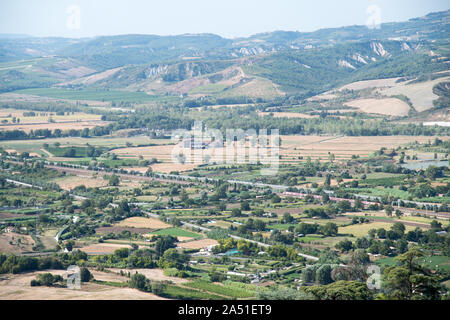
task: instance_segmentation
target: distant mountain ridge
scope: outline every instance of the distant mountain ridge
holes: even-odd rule
[[[172,36],[142,35],[131,35],[103,36],[92,38],[73,39],[65,38],[25,38],[5,39],[0,37],[0,62],[9,60],[30,58],[42,55],[57,55],[78,58],[99,67],[110,68],[128,64],[148,63],[180,59],[188,57],[226,59],[275,52],[292,49],[306,49],[316,47],[326,47],[350,41],[391,40],[417,41],[435,39],[447,39],[450,32],[450,10],[441,12],[431,13],[423,17],[411,19],[405,22],[384,23],[377,29],[371,29],[366,26],[352,26],[337,28],[322,29],[312,32],[277,31],[257,34],[246,38],[228,39],[212,34],[188,34]],[[95,58],[99,59],[104,58],[104,62],[96,63]]]
[[[0,38],[0,93],[22,89],[54,86],[72,89],[94,88],[103,90],[116,89],[132,91],[144,91],[152,94],[200,96],[210,95],[221,96],[251,96],[269,98],[287,94],[295,94],[308,97],[354,81],[394,77],[419,77],[430,73],[449,70],[450,10],[431,14],[404,22],[386,23],[381,25],[379,29],[370,29],[365,26],[354,26],[326,29],[310,32],[279,31],[257,34],[246,38],[226,39],[214,34],[188,34],[172,36],[142,35],[124,35],[77,39],[63,38]]]

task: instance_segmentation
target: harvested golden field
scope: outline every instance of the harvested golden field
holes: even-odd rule
[[[59,185],[62,189],[67,190],[71,190],[78,186],[84,185],[87,188],[103,187],[108,185],[108,181],[101,177],[85,176],[65,176],[67,177],[56,178],[51,181]]]
[[[190,237],[177,236],[179,237],[176,237],[179,242],[188,241],[194,239]]]
[[[166,300],[151,293],[142,292],[136,289],[126,288],[121,288],[91,283],[82,283],[80,289],[73,289],[41,286],[31,287],[30,282],[36,278],[41,273],[45,273],[49,272],[55,275],[60,275],[64,278],[68,276],[65,270],[47,270],[43,271],[14,275],[11,274],[3,275],[3,279],[0,283],[0,300]],[[90,270],[93,272],[96,279],[112,279],[113,276],[104,272]],[[120,278],[115,278],[116,281]]]
[[[133,274],[137,272],[137,273],[142,274],[147,277],[150,281],[169,281],[175,283],[175,284],[180,283],[185,283],[189,280],[180,278],[167,276],[165,275],[164,274],[162,269],[124,269],[110,268],[109,271],[120,274],[121,270],[126,273],[130,272],[130,274]]]
[[[409,105],[405,102],[399,99],[393,98],[386,98],[382,99],[359,99],[344,103],[346,105],[357,108],[361,111],[365,113],[377,114],[393,116],[407,116],[410,109]]]
[[[370,222],[372,223],[358,224],[349,226],[341,227],[340,226],[338,230],[339,234],[351,234],[355,237],[360,237],[365,236],[367,235],[369,230],[372,229],[376,229],[383,228],[389,231],[393,224],[392,223],[384,222]],[[405,225],[406,231],[407,232],[415,229],[415,227]]]
[[[304,159],[309,156],[313,159],[321,158],[323,160],[328,160],[329,152],[334,154],[337,160],[350,159],[352,155],[367,156],[383,147],[390,149],[395,148],[401,145],[416,141],[422,143],[434,140],[434,137],[416,136],[390,136],[352,137],[320,136],[281,136],[282,141],[280,152],[282,157],[281,162],[297,162],[301,155]],[[163,162],[151,166],[154,172],[170,173],[172,171],[179,171],[179,172],[191,170],[197,166],[194,164],[184,164],[172,163],[172,152],[176,146],[174,145],[162,145],[164,146],[141,147],[117,149],[112,151],[122,157],[136,158],[140,155],[147,159],[156,158]],[[211,156],[211,161],[223,161],[226,154],[226,148],[214,148],[202,150],[192,150],[184,148],[180,148],[181,152],[189,159],[194,160],[194,151],[198,151]],[[247,156],[249,152],[248,143],[245,152]]]
[[[89,129],[93,128],[97,126],[103,126],[108,124],[108,122],[94,120],[96,121],[74,121],[70,122],[50,123],[42,123],[36,124],[32,123],[28,124],[14,124],[0,125],[0,130],[9,131],[16,130],[20,130],[24,131],[28,133],[32,130],[47,129],[52,131],[56,129],[59,129],[63,131],[72,129],[77,130],[81,130],[85,128],[89,128]]]
[[[381,136],[343,137],[321,136],[281,136],[282,142],[280,152],[282,156],[282,162],[298,162],[298,157],[302,156],[305,160],[308,156],[314,159],[328,160],[329,153],[334,154],[336,160],[343,160],[350,159],[352,155],[358,155],[362,157],[368,156],[372,153],[384,147],[388,149],[396,148],[399,146],[416,141],[423,143],[434,140],[434,137],[422,136]],[[445,141],[449,137],[439,137]]]
[[[137,217],[132,217],[124,220],[115,225],[121,227],[145,228],[154,229],[163,229],[172,227],[172,225],[166,223],[158,219],[153,218]]]
[[[186,171],[190,171],[196,168],[198,165],[194,164],[190,164],[172,163],[157,163],[159,164],[155,164],[151,165],[153,172],[167,173],[167,174],[172,172],[175,171],[182,172]]]
[[[385,217],[387,216],[384,210],[380,211],[376,211],[364,212],[364,215],[368,217]],[[353,216],[356,214],[353,212],[347,212],[342,215],[349,216]]]
[[[0,252],[5,253],[20,254],[24,252],[30,252],[35,244],[35,243],[31,236],[27,235],[24,235],[12,232],[7,232],[9,233],[4,233],[0,234]]]
[[[139,156],[143,156],[144,159],[149,160],[155,158],[162,162],[168,162],[168,163],[172,162],[172,151],[175,145],[163,145],[159,146],[139,147],[123,148],[110,151],[116,154],[121,157],[128,158],[136,158]]]
[[[80,122],[87,121],[101,121],[101,115],[89,114],[81,112],[77,112],[63,115],[56,115],[56,113],[50,112],[45,112],[33,111],[37,116],[24,116],[24,112],[30,112],[30,110],[20,110],[12,109],[0,108],[0,120],[8,120],[8,124],[12,124],[12,117],[14,117],[19,120],[20,120],[20,124],[36,124],[49,123],[50,118],[51,120],[57,123],[69,122],[80,121]]]
[[[172,152],[176,145],[160,145],[162,146],[138,147],[123,148],[119,149],[113,150],[111,151],[116,154],[122,158],[136,158],[140,156],[147,160],[150,160],[154,158],[162,163],[157,163],[150,166],[154,172],[167,173],[175,171],[181,172],[188,171],[192,170],[198,166],[195,164],[190,164],[174,163],[172,160]],[[140,167],[142,168],[130,168],[129,171],[137,169],[141,172],[143,171],[147,171],[147,168]],[[191,150],[186,149],[186,153]]]
[[[94,269],[90,269],[91,273],[94,277],[95,280],[105,281],[118,282],[126,282],[130,280],[129,278],[125,276],[121,276],[120,273],[99,271]]]
[[[211,245],[216,245],[219,243],[215,240],[211,239],[203,239],[199,240],[192,241],[180,243],[179,242],[178,246],[185,249],[201,249]]]
[[[130,247],[132,246],[123,244],[105,243],[96,243],[98,244],[93,244],[85,246],[79,249],[80,250],[88,254],[94,255],[105,254],[110,254],[114,253],[115,250],[125,248],[132,248]]]

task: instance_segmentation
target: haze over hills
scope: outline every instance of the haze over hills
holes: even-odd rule
[[[448,71],[448,59],[450,27],[450,11],[430,13],[429,15],[403,22],[381,24],[380,28],[371,29],[366,26],[353,26],[320,30],[308,33],[284,31],[257,34],[247,38],[226,39],[214,34],[189,34],[173,36],[141,35],[124,35],[77,39],[61,38],[41,38],[7,35],[0,38],[0,92],[9,92],[22,89],[51,87],[69,90],[81,90],[86,89],[140,91],[153,95],[183,96],[192,99],[208,97],[225,98],[242,96],[269,100],[277,97],[295,95],[301,98],[308,98],[356,81],[401,77],[409,79],[436,77],[437,72]]]

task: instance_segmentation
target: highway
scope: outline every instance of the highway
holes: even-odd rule
[[[154,173],[152,177],[148,177],[142,174],[135,175],[120,173],[115,173],[107,171],[102,168],[96,168],[96,170],[89,170],[87,166],[66,167],[45,161],[45,167],[53,169],[62,172],[71,173],[77,175],[90,174],[93,172],[102,172],[106,175],[110,175],[115,174],[123,179],[134,181],[158,181],[168,183],[189,184],[189,181],[195,181],[204,183],[220,181],[216,179],[201,177],[194,177],[182,175],[175,175],[159,173]],[[322,195],[314,194],[317,189],[311,188],[303,188],[308,193],[301,193],[287,192],[288,186],[280,185],[274,185],[254,182],[234,180],[230,179],[226,183],[235,184],[246,185],[259,188],[269,188],[284,196],[289,196],[303,198],[310,194],[316,199],[322,200]],[[413,210],[431,217],[446,219],[450,219],[450,214],[442,212],[440,214],[430,210],[422,210],[411,208],[400,207],[401,210],[408,212]],[[375,204],[380,204],[381,198],[366,195],[354,194],[354,196],[360,198],[362,203],[366,205]],[[399,199],[396,202],[402,201],[404,203],[414,204],[418,206],[426,206],[430,208],[440,208],[442,204],[438,203],[429,203]],[[330,200],[335,201],[342,201],[346,200],[353,204],[355,200],[335,197],[333,191],[324,191],[330,196]],[[10,161],[22,164],[24,162],[16,161]],[[12,158],[10,155],[8,158]]]

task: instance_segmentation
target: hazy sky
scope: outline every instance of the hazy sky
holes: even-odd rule
[[[190,33],[214,33],[226,37],[240,37],[262,32],[278,30],[313,31],[321,28],[351,25],[364,25],[373,13],[368,13],[368,7],[375,5],[379,8],[381,22],[404,21],[410,18],[424,15],[430,12],[448,10],[450,6],[450,0],[269,0],[126,0],[0,0],[0,33],[15,33],[43,36],[83,37],[101,35],[127,34],[131,33],[168,35]]]

